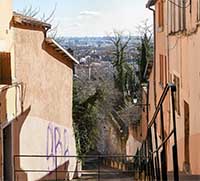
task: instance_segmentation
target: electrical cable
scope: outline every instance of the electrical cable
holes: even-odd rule
[[[185,2],[185,6],[181,6],[179,4],[176,3],[171,0],[168,0],[168,2],[169,2],[180,8],[188,8],[191,5],[191,0],[187,0],[187,2]],[[188,2],[189,2],[189,3]],[[187,3],[188,3],[188,4]],[[187,5],[186,5],[187,4]]]

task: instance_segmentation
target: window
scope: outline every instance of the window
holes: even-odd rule
[[[163,69],[163,55],[160,55],[160,59],[159,57],[160,61],[160,84],[163,85],[164,83]]]
[[[163,5],[164,5],[162,0],[160,0],[158,3],[158,25],[159,27],[163,27],[164,25],[164,9]]]
[[[174,83],[176,86],[175,101],[175,109],[177,112],[179,116],[180,114],[180,82],[179,78],[175,75],[174,76]]]
[[[200,21],[200,0],[197,0],[197,20]]]
[[[185,5],[186,7],[186,1],[184,0],[170,0],[172,1],[168,1],[169,5],[169,12],[170,16],[169,14],[170,28],[171,28],[170,33],[173,33],[185,30],[186,26],[186,10]]]
[[[10,84],[12,83],[11,78],[11,62],[10,53],[1,53],[0,51],[0,84]]]
[[[160,55],[159,59],[160,63],[160,83],[163,88],[167,83],[168,82],[167,79],[167,57],[163,55]]]

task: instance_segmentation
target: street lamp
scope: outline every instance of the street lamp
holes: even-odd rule
[[[138,102],[136,94],[134,94],[133,101],[134,104],[137,104],[137,100]]]

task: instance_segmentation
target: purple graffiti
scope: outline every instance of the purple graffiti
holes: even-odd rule
[[[67,138],[68,136],[67,130],[65,128],[64,130],[64,148],[65,152],[64,150],[64,156],[68,156],[69,154],[69,148],[68,150],[69,143]]]
[[[51,124],[49,124],[47,130],[47,143],[46,150],[47,156],[47,160],[51,159],[52,161],[52,165],[54,168],[55,162],[55,158],[53,157],[54,155],[54,148],[53,144],[54,146],[54,141],[53,136],[54,138],[53,132],[53,128]]]
[[[50,170],[50,168],[53,169],[55,169],[55,156],[65,156],[69,155],[69,146],[68,133],[66,129],[65,128],[62,132],[62,128],[60,128],[56,126],[54,126],[50,123],[47,128],[47,140],[46,145],[47,161],[49,161],[49,165],[48,169]],[[63,161],[63,159],[64,158],[60,158],[60,163],[61,165]],[[67,160],[67,158],[64,159],[66,162]]]
[[[61,157],[63,152],[63,150],[62,152],[63,148],[61,139],[61,135],[60,130],[58,127],[55,127],[54,129],[54,133],[55,145],[55,149],[54,147],[55,151],[55,155],[59,155],[57,154],[60,153]]]

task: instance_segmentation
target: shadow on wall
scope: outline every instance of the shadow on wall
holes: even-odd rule
[[[7,114],[7,103],[6,98],[7,90],[0,92],[0,123],[2,124],[3,121],[6,120]],[[3,163],[3,154],[2,152],[3,148],[3,144],[2,140],[4,139],[1,139],[0,144],[1,153],[0,156],[0,162]],[[0,175],[1,179],[3,175],[2,170],[4,169],[0,169]],[[2,130],[1,130],[2,132],[4,131]]]
[[[20,135],[21,129],[23,125],[31,110],[31,106],[28,106],[30,107],[26,110],[14,120],[13,125],[13,136],[14,148],[13,153],[14,151],[14,170],[17,170],[21,172],[15,172],[14,175],[16,181],[28,181],[27,173],[26,173],[21,169],[20,164],[20,157],[15,157],[16,155],[20,155]]]
[[[1,108],[0,115],[0,119],[1,123],[5,120],[7,120],[7,103],[6,98],[7,90],[3,90],[5,91],[0,92],[0,110]]]
[[[20,136],[21,130],[31,110],[31,106],[19,116],[17,117],[13,123],[13,128],[14,132],[13,135],[14,135],[13,140],[15,146],[14,147],[14,166],[15,174],[14,172],[15,181],[28,181],[28,173],[27,171],[22,169],[21,166],[20,159]],[[68,161],[66,162],[58,167],[58,168],[51,171],[45,170],[43,170],[45,175],[45,171],[46,173],[46,175],[38,180],[38,181],[51,180],[59,179],[63,180],[63,178],[69,178],[69,176],[65,174],[69,174],[68,168],[69,166],[69,161]],[[41,172],[37,172],[35,169],[35,174],[39,174]],[[30,168],[29,168],[27,169],[32,169]],[[40,170],[40,168],[37,169]],[[57,174],[56,172],[57,170]],[[31,168],[31,165],[30,166]]]
[[[36,181],[52,180],[57,180],[55,179],[63,180],[63,178],[69,178],[69,176],[65,174],[70,172],[68,171],[69,161],[67,161],[67,162],[57,168],[57,171],[56,169],[48,173],[47,175],[42,178]]]

